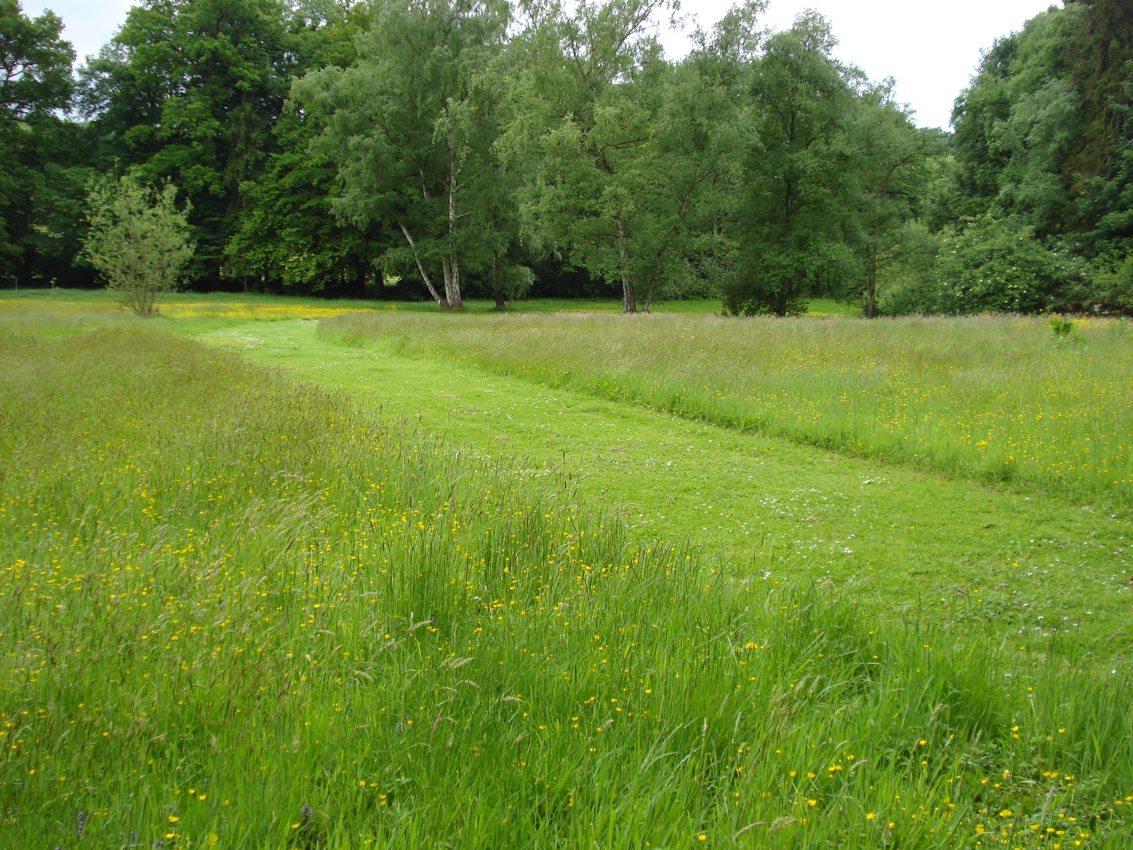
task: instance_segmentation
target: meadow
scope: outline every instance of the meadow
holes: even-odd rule
[[[536,315],[479,319],[460,315],[397,317],[374,314],[342,316],[324,327],[354,345],[378,340],[403,352],[463,359],[494,370],[720,425],[940,473],[992,483],[1016,483],[1086,499],[1133,506],[1133,323],[1115,319],[1077,318],[1071,337],[1056,337],[1046,318],[919,318],[865,322],[841,319],[754,319],[742,322],[712,316],[656,315],[619,323],[604,315],[579,315],[571,321]]]
[[[1133,835],[1133,724],[1127,667],[1099,668],[1105,634],[1127,609],[1117,597],[1105,627],[1018,645],[915,616],[864,612],[853,586],[800,568],[771,583],[741,561],[716,558],[708,545],[629,523],[623,506],[589,497],[593,482],[534,440],[474,447],[467,439],[492,433],[432,427],[453,407],[426,375],[499,394],[521,392],[635,428],[652,416],[646,399],[596,400],[552,386],[563,377],[500,377],[469,357],[453,366],[447,334],[464,327],[465,318],[380,315],[381,337],[368,349],[372,325],[329,319],[322,334],[299,313],[318,306],[257,299],[175,300],[149,324],[113,314],[99,299],[0,299],[0,847],[909,847],[1127,848]],[[1090,507],[1129,522],[1122,491],[1024,480],[995,499],[1042,501],[1060,525]],[[808,475],[816,448],[763,445]],[[394,370],[364,386],[341,378],[360,363]],[[656,426],[693,442],[702,425],[667,416]],[[913,592],[898,579],[892,606]],[[284,364],[284,371],[248,362],[254,356]],[[852,470],[887,468],[846,457]],[[1114,563],[1115,531],[1100,562]],[[903,483],[898,459],[884,474]]]

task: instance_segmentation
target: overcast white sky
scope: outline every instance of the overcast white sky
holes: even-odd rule
[[[826,17],[840,43],[838,58],[863,68],[872,79],[895,77],[897,98],[913,107],[918,125],[948,127],[954,98],[967,86],[980,57],[980,50],[990,47],[995,39],[1022,28],[1025,21],[1052,5],[1062,5],[1052,0],[950,0],[946,2],[924,2],[920,0],[772,0],[763,23],[775,29],[787,29],[799,12],[811,7]],[[34,18],[46,8],[54,11],[65,21],[65,37],[73,43],[80,61],[98,52],[124,20],[132,0],[22,0],[25,13]],[[731,4],[731,0],[683,0],[683,13],[694,15],[707,30]],[[667,45],[677,45],[680,39],[665,39]]]

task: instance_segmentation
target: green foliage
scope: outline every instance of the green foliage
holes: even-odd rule
[[[545,252],[561,253],[591,276],[621,290],[624,312],[647,311],[656,294],[679,292],[692,272],[690,259],[703,250],[692,227],[693,220],[710,216],[712,189],[723,177],[735,136],[728,123],[734,113],[727,85],[714,75],[706,49],[675,68],[664,61],[656,41],[648,32],[654,17],[670,9],[665,0],[617,0],[604,4],[580,3],[572,16],[559,7],[537,10],[516,50],[526,61],[515,70],[511,108],[516,117],[502,145],[528,177],[520,190],[520,219],[528,240]]]
[[[891,84],[867,88],[857,100],[850,132],[858,148],[854,170],[860,185],[860,226],[863,240],[864,278],[862,288],[863,314],[871,318],[878,314],[878,285],[894,274],[922,276],[933,260],[932,252],[927,250],[915,217],[928,195],[936,165],[946,151],[946,140],[939,131],[915,129],[906,110],[894,103]]]
[[[1103,175],[1088,177],[1082,180],[1081,215],[1093,227],[1068,241],[1080,252],[1093,257],[1099,266],[1117,275],[1103,275],[1098,291],[1088,293],[1085,303],[1094,308],[1106,310],[1116,309],[1130,314],[1129,294],[1122,295],[1120,282],[1122,265],[1133,255],[1133,109],[1129,102],[1133,94],[1133,78],[1123,86],[1121,102],[1113,105],[1108,114],[1117,131],[1113,135],[1113,155]]]
[[[0,149],[4,151],[0,164],[0,279],[26,284],[54,279],[69,263],[66,248],[53,244],[63,239],[75,219],[68,219],[65,208],[75,195],[66,163],[74,165],[74,149],[58,142],[65,136],[73,136],[52,113],[69,106],[72,90],[71,69],[74,53],[70,43],[61,39],[62,21],[50,11],[32,20],[25,16],[18,0],[0,0]]]
[[[363,295],[376,272],[372,263],[375,247],[362,230],[340,220],[334,213],[331,202],[338,195],[333,164],[307,150],[315,134],[309,122],[303,123],[292,112],[279,120],[275,129],[280,150],[268,159],[262,177],[245,189],[246,200],[237,217],[234,230],[225,247],[224,275],[228,278],[255,282],[255,288],[265,286],[296,294],[319,292],[329,295]]]
[[[770,246],[763,242],[760,246],[765,253],[741,256],[737,263],[739,270],[725,288],[724,308],[727,313],[739,316],[771,315],[780,316],[798,316],[805,313],[812,293],[838,292],[847,279],[860,277],[862,272],[861,258],[853,248],[833,239],[811,244],[806,234],[797,234],[797,241],[789,245],[781,244]]]
[[[1052,332],[1056,338],[1061,339],[1068,337],[1073,330],[1073,322],[1058,316],[1053,316],[1050,321],[1050,327]]]
[[[839,293],[851,281],[863,277],[859,226],[852,213],[857,201],[849,123],[856,72],[839,65],[831,56],[836,43],[825,20],[811,12],[799,18],[792,30],[771,36],[757,65],[753,84],[750,137],[754,141],[745,154],[744,184],[747,192],[738,210],[737,233],[740,245],[732,275],[725,288],[724,310],[737,315],[768,313],[780,316],[796,315],[804,310],[807,297]]]
[[[485,274],[487,287],[493,299],[497,310],[504,310],[508,301],[520,301],[527,297],[535,281],[535,274],[528,266],[515,262],[505,256],[496,260],[492,268]]]
[[[75,54],[70,43],[62,39],[62,20],[50,10],[35,19],[29,19],[23,12],[19,0],[0,0],[0,121],[46,114],[69,105],[72,90],[71,67]]]
[[[892,316],[916,314],[930,314],[937,311],[937,283],[936,266],[944,236],[932,231],[923,223],[913,221],[906,224],[896,233],[892,234],[891,247],[884,266],[879,265],[877,288],[876,310],[881,315]]]
[[[1064,170],[1076,144],[1080,143],[1081,95],[1071,78],[1065,47],[1083,27],[1082,9],[1073,5],[1064,10],[1053,8],[1029,21],[1023,31],[999,41],[983,60],[980,73],[958,102],[955,115],[958,157],[964,172],[961,179],[973,202],[984,204],[979,210],[1016,216],[1043,236],[1060,231],[1070,210],[1070,175]]]
[[[404,235],[403,247],[388,247],[380,260],[390,273],[418,273],[438,306],[460,308],[462,272],[487,266],[502,247],[487,205],[504,201],[492,197],[499,174],[492,148],[498,129],[495,86],[489,70],[501,50],[509,19],[507,4],[474,0],[432,0],[423,4],[393,0],[375,5],[371,29],[358,43],[358,61],[348,68],[331,67],[307,75],[292,89],[295,99],[321,122],[318,149],[336,164],[341,188],[334,207],[346,219],[366,228],[379,223]],[[439,269],[443,278],[443,296],[433,283]]]
[[[325,296],[363,296],[381,279],[372,262],[381,247],[374,244],[374,229],[360,229],[334,215],[332,200],[340,194],[333,162],[309,149],[320,128],[293,103],[284,108],[273,126],[274,145],[257,176],[241,185],[242,202],[235,216],[232,233],[224,247],[223,276],[243,283],[243,289],[265,289],[296,294],[321,293]],[[368,13],[362,5],[347,7],[333,0],[298,4],[290,13],[284,38],[297,77],[331,64],[348,65],[357,60],[356,42],[368,26]]]
[[[235,217],[253,180],[260,176],[266,156],[274,150],[272,129],[282,109],[293,59],[284,23],[284,4],[278,0],[149,0],[130,9],[125,24],[84,73],[82,103],[101,140],[108,163],[120,158],[151,182],[171,178],[181,185],[192,203],[192,222],[198,247],[190,277],[215,285],[220,281],[224,247],[235,226]]]
[[[1061,252],[1046,249],[1035,239],[1032,228],[1014,221],[982,216],[965,222],[964,228],[944,238],[937,271],[939,278],[937,310],[953,314],[992,312],[1036,313],[1059,306],[1061,294],[1089,276],[1089,269],[1081,261]]]
[[[1080,303],[1083,308],[1099,313],[1118,313],[1126,315],[1133,315],[1133,256],[1126,259],[1115,268],[1098,274],[1092,284],[1084,293]]]
[[[144,162],[160,149],[159,131],[164,103],[185,88],[183,60],[177,47],[176,16],[183,3],[172,0],[146,0],[130,7],[120,31],[79,72],[78,108],[81,115],[95,124],[99,139],[108,150],[103,152],[108,169],[117,157],[129,164]]]
[[[1029,21],[1022,31],[998,41],[987,54],[972,85],[957,102],[955,118],[956,189],[946,203],[951,219],[986,215],[1016,220],[1031,228],[1045,250],[1066,251],[1102,270],[1093,281],[1069,273],[1047,299],[1071,309],[1126,310],[1109,271],[1120,267],[1133,242],[1129,218],[1129,141],[1131,137],[1129,75],[1133,53],[1133,34],[1124,5],[1106,0],[1086,0],[1046,11]]]
[[[85,285],[87,274],[75,272],[72,267],[85,226],[83,211],[87,184],[93,174],[83,155],[87,137],[81,128],[50,115],[25,121],[0,122],[0,142],[6,155],[0,165],[0,280],[11,278],[23,286],[45,286],[57,281],[77,285]]]
[[[710,30],[692,33],[693,49],[679,62],[664,55],[655,32],[677,9],[669,0],[597,0],[575,4],[482,0],[140,0],[110,43],[78,74],[81,127],[50,116],[68,102],[70,53],[53,15],[27,21],[15,0],[2,0],[6,56],[0,72],[0,141],[16,154],[0,165],[0,273],[16,282],[44,283],[64,276],[83,226],[74,215],[89,170],[110,174],[118,160],[151,182],[172,178],[190,199],[197,250],[188,276],[196,287],[362,295],[386,277],[421,282],[438,306],[461,307],[464,292],[506,300],[528,292],[526,268],[543,267],[557,280],[544,289],[595,294],[618,289],[626,311],[647,310],[658,300],[720,294],[729,313],[794,315],[814,296],[862,304],[865,313],[939,309],[928,272],[933,253],[909,233],[964,229],[963,220],[988,216],[1026,225],[1044,251],[1069,253],[1100,271],[1075,273],[1042,297],[1017,303],[1106,312],[1128,310],[1119,270],[1133,251],[1133,124],[1129,112],[1129,26],[1119,0],[1083,0],[1042,13],[991,47],[957,106],[950,154],[942,131],[917,131],[892,89],[833,59],[834,33],[818,14],[804,14],[788,32],[768,33],[759,26],[764,0],[739,3]],[[61,166],[61,138],[81,152]],[[968,309],[948,295],[948,309]]]
[[[84,244],[84,257],[107,279],[107,288],[120,294],[123,305],[139,316],[148,317],[156,315],[158,297],[177,288],[195,249],[189,235],[188,207],[179,211],[176,206],[177,187],[168,183],[160,190],[145,185],[135,176],[127,175],[115,182],[103,181],[94,184],[88,202],[89,231]]]
[[[1070,74],[1077,89],[1081,92],[1082,108],[1081,137],[1068,164],[1068,171],[1088,179],[1099,176],[1110,177],[1115,161],[1120,158],[1120,144],[1115,148],[1115,128],[1120,125],[1120,135],[1128,139],[1129,128],[1123,116],[1131,102],[1128,88],[1133,59],[1133,24],[1124,0],[1078,0],[1070,8],[1079,7],[1083,22],[1062,47],[1069,55]]]
[[[1027,224],[1042,227],[1065,201],[1065,188],[1060,171],[1078,120],[1076,92],[1066,78],[1065,54],[1061,47],[1065,40],[1065,30],[1080,21],[1077,8],[1069,11],[1053,9],[1029,21],[1023,31],[998,40],[985,56],[972,86],[959,97],[954,115],[956,148],[960,171],[958,178],[965,196],[959,213],[972,215],[993,209],[1027,217]]]

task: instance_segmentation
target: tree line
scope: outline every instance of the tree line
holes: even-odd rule
[[[785,32],[762,27],[763,0],[740,2],[709,30],[691,32],[691,50],[678,60],[666,56],[657,37],[676,12],[669,0],[586,0],[568,7],[549,0],[141,0],[109,43],[78,67],[55,14],[28,19],[17,0],[0,0],[0,279],[8,286],[101,285],[84,244],[116,180],[154,188],[148,197],[179,198],[195,247],[185,273],[189,287],[341,296],[431,298],[441,307],[458,308],[465,297],[492,297],[499,306],[526,295],[619,295],[629,313],[662,299],[717,296],[730,314],[795,314],[818,295],[858,301],[868,315],[1052,310],[1133,312],[1133,26],[1121,0],[1079,0],[1045,12],[993,45],[955,108],[953,133],[916,127],[893,88],[834,58],[835,37],[824,18],[806,12]]]

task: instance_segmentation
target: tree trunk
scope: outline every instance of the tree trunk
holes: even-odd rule
[[[490,280],[495,304],[495,309],[502,312],[506,310],[506,300],[505,295],[501,281],[502,275],[500,268],[499,254],[493,256],[493,261]]]
[[[417,253],[416,245],[409,231],[405,225],[401,223],[400,227],[412,250],[417,267],[431,296],[439,307],[443,307],[444,303],[433,285],[431,279]]]
[[[453,250],[455,244],[457,217],[456,197],[459,187],[457,176],[457,158],[452,129],[450,129],[446,137],[449,162],[448,209],[449,251]],[[445,277],[446,297],[449,309],[458,309],[462,307],[462,299],[460,290],[459,261],[454,252],[448,256],[445,266]]]
[[[615,226],[620,258],[622,262],[623,312],[627,314],[633,314],[637,312],[634,288],[628,272],[629,262],[628,244],[623,222],[620,215],[615,215]]]
[[[446,302],[448,309],[458,309],[462,307],[459,277],[459,262],[456,256],[447,256],[442,258],[442,266],[444,278]]]
[[[867,274],[867,298],[865,308],[865,315],[868,319],[876,317],[876,293],[877,271],[877,250],[875,246],[871,245],[868,251]]]

